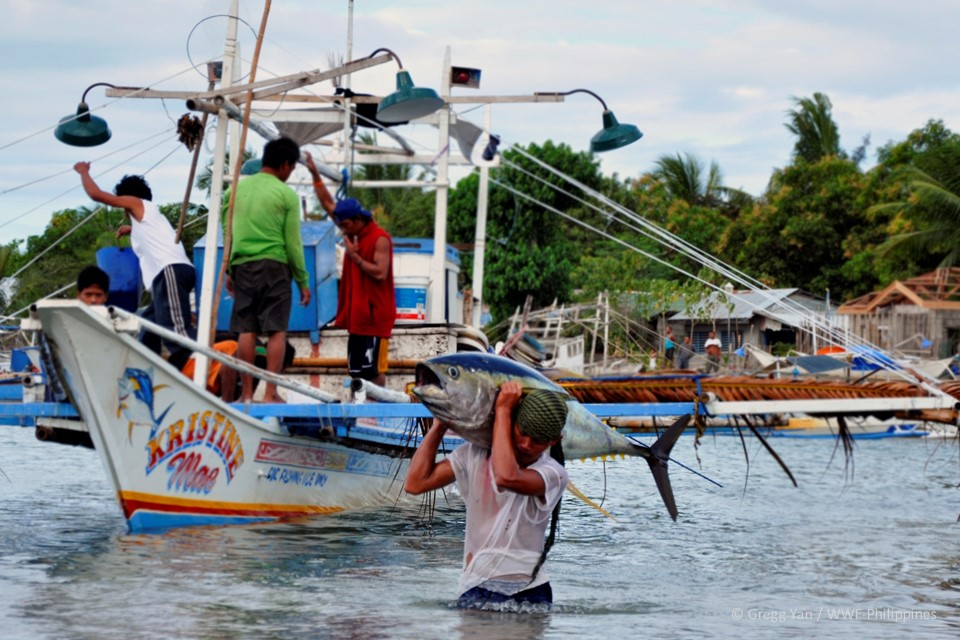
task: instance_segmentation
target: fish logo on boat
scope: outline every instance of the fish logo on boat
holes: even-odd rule
[[[122,377],[117,380],[119,386],[117,417],[124,416],[128,421],[128,440],[132,440],[132,432],[134,425],[147,425],[151,427],[150,438],[155,434],[160,424],[173,406],[173,402],[157,417],[154,412],[155,392],[169,385],[153,385],[153,368],[146,370],[135,368],[127,368]]]

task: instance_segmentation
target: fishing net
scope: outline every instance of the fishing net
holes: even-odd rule
[[[517,425],[521,432],[539,442],[545,443],[550,442],[559,438],[565,423],[568,409],[566,401],[572,398],[568,395],[545,389],[534,389],[527,394],[521,402],[517,418]]]

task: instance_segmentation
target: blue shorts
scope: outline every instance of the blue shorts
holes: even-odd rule
[[[536,604],[552,604],[552,588],[548,582],[533,588],[510,595],[506,595],[480,587],[475,587],[463,593],[456,602],[456,608],[471,609],[482,608],[487,604],[499,604],[511,602],[519,604],[525,603]]]

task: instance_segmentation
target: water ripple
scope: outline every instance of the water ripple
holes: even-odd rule
[[[0,610],[5,638],[435,638],[540,638],[617,636],[720,637],[775,635],[780,638],[919,638],[956,637],[960,628],[960,548],[957,533],[957,448],[915,441],[875,441],[858,445],[852,482],[839,461],[828,464],[833,443],[793,441],[775,443],[801,485],[795,489],[771,459],[751,444],[749,478],[738,440],[706,438],[699,452],[703,472],[726,485],[722,490],[676,467],[671,471],[681,519],[676,524],[667,516],[643,461],[569,464],[571,480],[617,518],[612,521],[568,494],[564,499],[559,538],[548,563],[557,605],[549,614],[466,612],[451,609],[462,558],[463,511],[455,496],[439,500],[430,521],[408,507],[247,526],[180,529],[152,535],[127,534],[95,452],[36,442],[28,430],[0,429],[0,499],[4,521],[0,533]],[[687,462],[695,460],[691,441],[682,439],[674,455]],[[885,618],[898,612],[928,617],[896,621]]]

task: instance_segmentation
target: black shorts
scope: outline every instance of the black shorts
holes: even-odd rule
[[[270,334],[287,331],[292,307],[291,271],[288,265],[272,260],[265,259],[238,265],[232,268],[231,276],[234,288],[234,304],[230,322],[231,331],[242,333]]]
[[[456,608],[467,609],[481,609],[488,605],[498,605],[510,602],[517,603],[544,604],[548,605],[552,604],[552,590],[549,581],[531,589],[525,590],[509,596],[480,587],[475,587],[460,595],[456,604]]]
[[[388,340],[377,337],[349,334],[347,348],[348,372],[351,377],[364,379],[372,381],[380,374],[386,372],[386,349]]]

